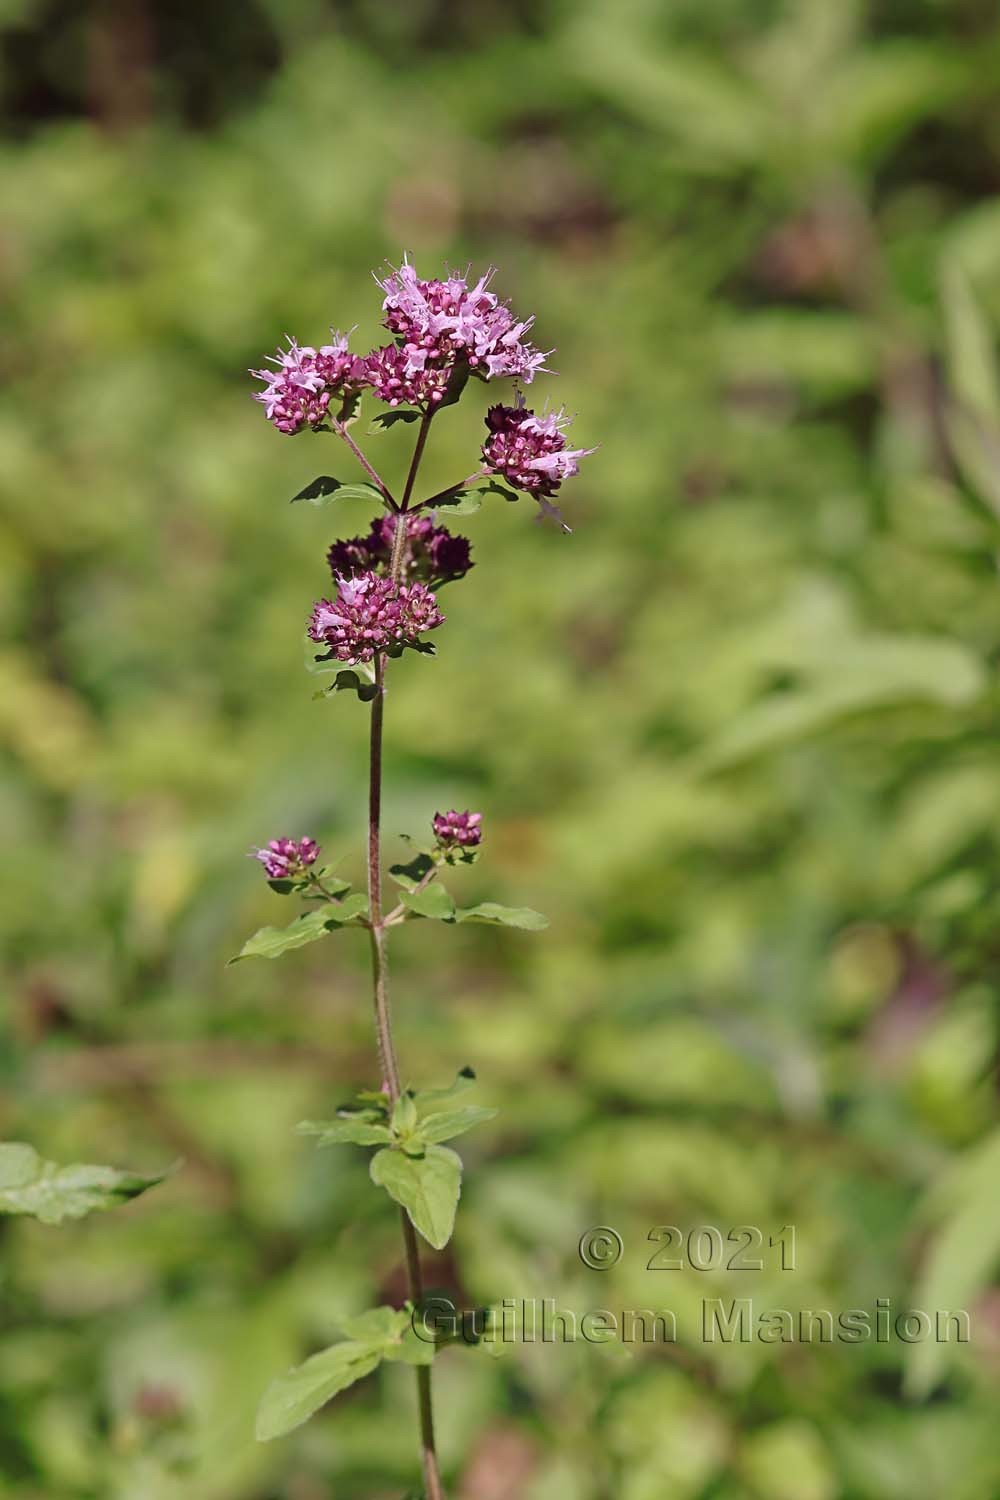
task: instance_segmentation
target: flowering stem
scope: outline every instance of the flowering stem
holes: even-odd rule
[[[383,916],[381,870],[381,804],[385,674],[385,657],[377,652],[374,659],[376,693],[371,706],[368,852],[368,893],[375,1021],[383,1078],[393,1105],[400,1096],[400,1076],[392,1033],[388,986],[386,923]],[[436,1454],[430,1366],[422,1365],[416,1367],[422,1462],[426,1500],[445,1500]],[[416,1307],[423,1297],[423,1282],[416,1232],[404,1209],[400,1211],[410,1300]],[[397,520],[393,552],[393,574],[398,580],[407,526],[403,515]],[[407,482],[407,497],[410,492],[431,417],[426,415],[421,425],[421,432]]]
[[[335,418],[331,418],[333,428],[345,442],[359,463],[369,476],[388,504],[394,510],[398,509],[393,495],[365,455],[348,432],[346,425],[342,423]]]

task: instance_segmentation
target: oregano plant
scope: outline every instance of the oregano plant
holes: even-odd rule
[[[304,1121],[298,1129],[321,1147],[345,1144],[371,1149],[370,1177],[399,1206],[410,1298],[403,1308],[379,1307],[343,1323],[343,1338],[274,1381],[262,1398],[256,1431],[263,1441],[279,1437],[303,1423],[326,1402],[388,1360],[415,1366],[425,1500],[443,1500],[435,1441],[431,1373],[436,1346],[415,1335],[411,1319],[423,1296],[420,1238],[439,1251],[451,1239],[462,1179],[462,1160],[449,1142],[495,1113],[469,1100],[475,1074],[465,1068],[449,1087],[417,1088],[403,1078],[393,1039],[387,960],[389,933],[414,921],[487,923],[533,931],[548,925],[537,911],[490,902],[461,907],[448,889],[447,876],[480,856],[483,820],[479,812],[448,810],[434,813],[427,842],[410,844],[409,858],[388,868],[396,893],[388,900],[383,889],[382,823],[383,735],[387,673],[397,658],[435,654],[427,635],[444,625],[438,592],[470,573],[470,541],[449,531],[440,518],[469,515],[494,493],[511,502],[523,491],[566,531],[552,498],[588,451],[567,446],[565,411],[535,413],[521,391],[545,365],[546,356],[527,340],[533,319],[519,321],[490,288],[492,271],[471,284],[467,276],[424,280],[407,261],[379,281],[389,342],[360,357],[342,335],[318,349],[290,340],[270,361],[274,369],[251,372],[265,384],[255,396],[281,434],[330,433],[344,444],[366,477],[354,480],[321,474],[293,498],[321,507],[344,498],[368,499],[378,510],[366,535],[333,541],[326,556],[334,587],[312,609],[308,624],[307,667],[330,678],[315,696],[355,695],[371,716],[366,888],[360,891],[322,862],[313,838],[276,838],[255,852],[274,891],[299,898],[303,908],[287,925],[263,927],[246,942],[237,958],[277,956],[349,927],[366,931],[370,947],[374,1020],[380,1074],[379,1087],[360,1093],[330,1121]],[[488,408],[485,440],[470,475],[443,490],[422,497],[418,488],[422,461],[434,421],[476,385],[512,380],[514,399]],[[414,445],[402,485],[390,487],[354,436],[365,394],[387,408],[371,416],[366,432],[373,438],[401,423],[414,426]]]

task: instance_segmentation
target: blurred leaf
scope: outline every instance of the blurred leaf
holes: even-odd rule
[[[385,1144],[393,1138],[389,1127],[379,1122],[345,1118],[328,1121],[302,1121],[295,1127],[298,1134],[317,1137],[316,1143],[318,1147],[344,1143],[366,1145]]]
[[[914,701],[934,702],[945,708],[957,708],[974,701],[984,687],[984,670],[974,654],[960,643],[941,639],[918,640],[871,637],[866,641],[846,642],[836,651],[827,670],[815,676],[814,684],[774,694],[745,710],[706,747],[697,761],[702,772],[716,772],[812,735],[859,711],[890,707]]]
[[[443,1142],[495,1117],[499,1113],[496,1109],[477,1106],[466,1106],[458,1109],[428,1114],[419,1122],[418,1133],[422,1140],[431,1143]]]
[[[517,908],[505,906],[494,902],[484,902],[471,907],[456,909],[455,920],[459,922],[487,923],[514,927],[531,931],[539,931],[549,927],[548,919],[540,913],[525,907]]]
[[[384,1188],[395,1201],[405,1208],[414,1226],[435,1249],[442,1249],[451,1237],[461,1186],[462,1163],[458,1155],[447,1147],[430,1144],[423,1156],[413,1157],[394,1149],[380,1150],[370,1161],[371,1180]]]
[[[61,1167],[50,1161],[43,1160],[33,1147],[23,1142],[0,1143],[0,1214],[31,1216],[46,1224],[55,1225],[69,1219],[79,1219],[94,1211],[104,1210],[135,1197],[163,1181],[167,1174],[141,1175],[99,1165],[75,1164]]]
[[[263,1397],[258,1410],[256,1426],[257,1440],[264,1442],[283,1436],[302,1424],[335,1395],[372,1372],[382,1360],[380,1343],[346,1341],[319,1352],[271,1383]]]
[[[1000,1128],[959,1159],[930,1194],[924,1207],[924,1217],[939,1222],[914,1289],[913,1305],[926,1310],[931,1318],[970,1309],[981,1292],[990,1285],[1000,1259],[1000,1194],[996,1191],[1000,1176]],[[906,1346],[906,1389],[912,1397],[923,1398],[930,1394],[962,1346],[934,1336]]]

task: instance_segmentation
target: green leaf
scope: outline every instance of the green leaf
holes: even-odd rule
[[[464,1093],[476,1083],[476,1075],[472,1067],[466,1066],[458,1072],[453,1083],[447,1087],[422,1090],[416,1092],[414,1096],[419,1111],[425,1112],[428,1105],[439,1105],[452,1100]]]
[[[519,928],[523,930],[538,931],[547,928],[549,924],[546,917],[533,909],[508,907],[494,902],[485,902],[469,908],[461,908],[456,911],[455,918],[458,922],[471,922],[495,924]]]
[[[341,405],[336,415],[336,420],[341,426],[346,427],[352,424],[358,417],[362,398],[362,394],[359,390],[345,394]]]
[[[404,891],[401,899],[404,906],[416,916],[448,921],[455,920],[455,907],[453,899],[443,886],[437,883],[433,883],[421,890]]]
[[[30,1144],[14,1142],[0,1144],[0,1213],[31,1216],[47,1224],[57,1224],[67,1219],[79,1219],[94,1211],[104,1210],[135,1197],[164,1180],[167,1174],[145,1175],[121,1171],[104,1165],[74,1164],[61,1167],[40,1157]]]
[[[341,927],[356,921],[367,909],[367,897],[359,892],[345,898],[341,903],[329,903],[299,916],[284,928],[270,926],[262,928],[249,939],[230,963],[252,956],[275,958],[286,952],[306,945]]]
[[[267,883],[271,890],[282,895],[300,892],[311,898],[316,898],[318,894],[307,879],[269,879]],[[330,872],[329,866],[315,872],[315,877],[321,880],[327,893],[336,896],[342,895],[350,889],[351,882]]]
[[[317,1147],[348,1143],[365,1146],[387,1144],[392,1138],[391,1130],[384,1123],[358,1118],[345,1117],[329,1121],[302,1121],[295,1127],[298,1134],[317,1137]]]
[[[433,1113],[426,1116],[419,1122],[418,1133],[421,1139],[430,1144],[445,1141],[463,1133],[477,1125],[495,1117],[499,1111],[493,1108],[470,1105],[461,1108]]]
[[[378,1345],[383,1359],[392,1362],[401,1362],[413,1365],[433,1363],[435,1348],[433,1341],[418,1338],[412,1328],[412,1313],[410,1308],[399,1309],[383,1306],[342,1321],[341,1326],[345,1334],[354,1341]]]
[[[432,501],[426,503],[430,509],[438,510],[444,509],[455,515],[468,515],[477,512],[482,506],[483,491],[466,489],[459,485],[434,497]]]
[[[429,1145],[423,1156],[413,1157],[395,1149],[382,1149],[371,1159],[370,1172],[373,1182],[384,1187],[391,1197],[405,1209],[415,1228],[435,1249],[442,1249],[451,1237],[461,1186],[461,1160],[454,1151],[440,1145]]]
[[[347,691],[354,691],[362,702],[370,702],[377,696],[378,688],[374,682],[370,682],[359,676],[355,670],[339,670],[334,681],[326,691],[327,693]]]
[[[340,1320],[339,1325],[345,1336],[352,1341],[381,1346],[400,1339],[411,1321],[407,1309],[397,1309],[383,1305]]]
[[[1000,1196],[995,1189],[1000,1176],[1000,1127],[962,1154],[932,1189],[923,1207],[923,1218],[937,1221],[914,1292],[913,1306],[927,1309],[933,1319],[939,1312],[953,1312],[973,1306],[991,1282],[1000,1251]],[[920,1400],[928,1396],[954,1359],[957,1345],[940,1339],[926,1339],[906,1347],[904,1388],[909,1395]]]
[[[368,426],[368,435],[375,435],[390,428],[398,423],[411,423],[418,420],[421,415],[420,411],[403,408],[397,408],[378,414]]]
[[[435,412],[458,402],[469,379],[470,371],[468,360],[464,359],[456,363],[453,369],[443,398],[434,408]]]
[[[399,1135],[408,1134],[412,1132],[417,1120],[417,1108],[412,1093],[404,1092],[398,1097],[392,1113],[392,1130]]]
[[[495,480],[491,480],[485,484],[479,487],[479,494],[496,493],[509,503],[517,503],[520,497],[517,492]]]
[[[323,506],[335,500],[346,499],[363,499],[374,500],[384,505],[384,498],[381,493],[373,484],[361,481],[345,483],[331,476],[320,475],[293,497],[291,504],[305,500],[317,507]]]
[[[393,880],[404,889],[412,892],[422,879],[433,867],[435,862],[428,853],[422,852],[407,864],[398,864],[391,866],[388,873]]]
[[[382,1353],[378,1343],[346,1341],[334,1345],[316,1354],[271,1383],[263,1397],[257,1413],[256,1434],[259,1441],[268,1441],[286,1434],[305,1422],[332,1397],[372,1372],[381,1361]]]
[[[389,1362],[399,1362],[414,1366],[432,1364],[435,1356],[435,1343],[426,1338],[422,1338],[415,1333],[407,1315],[407,1326],[399,1340],[384,1347],[383,1358]]]

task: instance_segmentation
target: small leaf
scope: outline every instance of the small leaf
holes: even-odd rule
[[[407,1313],[407,1326],[398,1342],[386,1345],[382,1355],[385,1360],[391,1362],[399,1362],[415,1366],[432,1364],[435,1356],[435,1343],[418,1335],[410,1324],[410,1315]]]
[[[257,1413],[256,1436],[259,1441],[268,1441],[286,1434],[302,1424],[335,1395],[370,1373],[378,1366],[382,1357],[380,1348],[364,1342],[346,1341],[321,1351],[271,1383],[263,1397]]]
[[[411,1133],[417,1121],[417,1110],[413,1095],[409,1092],[404,1092],[398,1097],[392,1113],[392,1129],[398,1135],[407,1135]]]
[[[354,691],[362,702],[370,702],[377,696],[378,688],[376,684],[359,677],[357,672],[353,670],[342,670],[337,673],[335,680],[327,690],[328,693],[346,691]]]
[[[363,499],[374,500],[384,505],[384,498],[379,490],[372,484],[363,481],[345,483],[331,476],[320,475],[293,497],[291,503],[305,500],[318,508],[339,499]]]
[[[302,1121],[295,1127],[298,1134],[317,1137],[316,1144],[318,1148],[336,1144],[350,1143],[364,1146],[387,1144],[392,1138],[389,1128],[383,1123],[355,1118],[344,1118],[331,1121]]]
[[[74,1164],[61,1167],[40,1157],[33,1147],[25,1143],[0,1143],[0,1213],[31,1216],[47,1224],[58,1224],[67,1219],[79,1219],[94,1211],[104,1210],[135,1197],[164,1180],[166,1174],[144,1175],[121,1171],[104,1165]]]
[[[465,489],[459,485],[451,489],[442,492],[427,503],[429,508],[436,510],[444,509],[455,515],[468,515],[476,512],[482,507],[482,491]]]
[[[434,863],[429,854],[422,852],[407,864],[398,864],[391,866],[388,873],[393,880],[404,889],[412,892],[424,877],[433,867]]]
[[[398,423],[410,423],[418,420],[422,414],[418,411],[405,408],[395,408],[376,416],[368,426],[368,435],[374,435],[390,428]]]
[[[418,1131],[420,1138],[429,1143],[441,1142],[455,1137],[482,1123],[494,1118],[499,1113],[496,1109],[471,1105],[460,1108],[433,1113],[426,1116],[419,1123]]]
[[[338,903],[330,903],[301,915],[284,928],[269,926],[262,928],[249,939],[230,963],[252,956],[275,958],[286,952],[306,945],[341,927],[357,920],[367,909],[367,898],[360,891]]]
[[[419,1110],[424,1110],[425,1106],[432,1104],[436,1106],[451,1100],[462,1094],[476,1083],[476,1075],[472,1067],[466,1066],[458,1072],[454,1082],[447,1087],[422,1090],[416,1092],[415,1097]]]
[[[486,493],[490,492],[498,494],[509,503],[516,503],[520,497],[517,492],[501,484],[497,480],[493,479],[480,487],[480,493]]]
[[[358,417],[362,396],[360,391],[345,393],[341,406],[336,415],[336,422],[343,427],[351,425]]]
[[[401,899],[404,906],[416,916],[448,921],[455,920],[455,906],[452,898],[441,884],[433,883],[421,890],[404,891]]]
[[[459,922],[472,922],[496,924],[532,931],[542,930],[548,927],[548,919],[540,913],[529,908],[514,908],[491,902],[484,902],[472,907],[457,910],[454,918]]]
[[[388,1344],[401,1338],[410,1321],[408,1312],[404,1309],[397,1309],[387,1306],[380,1306],[340,1321],[340,1327],[347,1338],[353,1341],[374,1345]]]
[[[469,379],[470,371],[469,361],[464,359],[454,365],[443,399],[434,407],[435,411],[457,403],[461,396]]]
[[[342,1330],[352,1340],[379,1346],[383,1360],[414,1365],[433,1363],[435,1348],[433,1341],[420,1338],[413,1332],[411,1308],[398,1309],[383,1306],[342,1321]]]
[[[435,1249],[442,1249],[451,1237],[461,1186],[461,1160],[455,1152],[444,1146],[430,1145],[422,1157],[412,1157],[397,1149],[382,1149],[371,1159],[370,1172],[373,1181],[384,1188],[395,1201],[405,1208],[415,1228]]]

